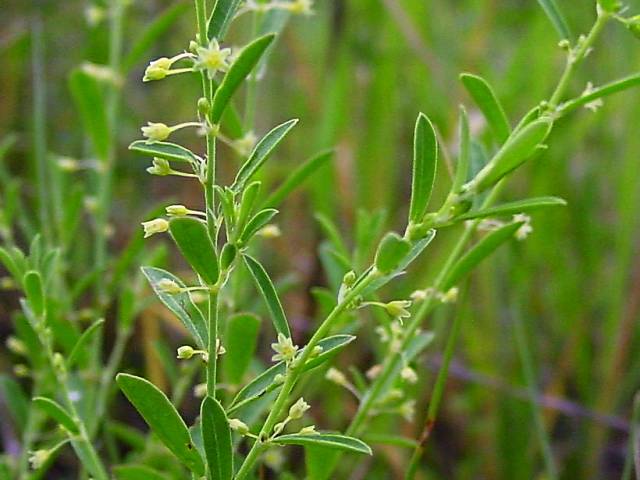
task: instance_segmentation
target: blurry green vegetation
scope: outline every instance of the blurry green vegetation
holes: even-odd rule
[[[377,415],[366,439],[378,452],[359,469],[345,463],[335,478],[402,478],[411,450],[382,437],[390,431],[411,439],[419,436],[454,317],[462,325],[439,415],[417,478],[545,479],[542,447],[536,432],[547,431],[560,478],[619,478],[628,459],[633,397],[640,383],[640,220],[639,93],[632,90],[610,97],[594,113],[584,108],[557,122],[548,143],[553,147],[521,168],[503,189],[503,201],[554,194],[567,200],[569,206],[532,214],[534,231],[525,242],[511,243],[477,269],[457,303],[435,310],[424,327],[435,332],[435,341],[415,365],[419,377],[415,421],[399,423],[397,416]],[[140,80],[148,59],[183,49],[195,23],[190,2],[132,0],[122,20],[122,53],[129,52],[138,33],[166,8],[174,12],[166,30],[137,58],[114,59],[107,18],[87,20],[88,11],[99,17],[102,5],[76,1],[23,3],[10,0],[0,20],[0,182],[3,217],[0,226],[4,240],[25,248],[40,230],[45,246],[60,246],[67,280],[59,309],[87,325],[104,316],[106,345],[121,345],[124,369],[140,372],[184,400],[182,407],[192,419],[198,411],[190,389],[194,369],[173,364],[174,349],[184,343],[176,321],[152,299],[138,269],[139,264],[183,266],[158,241],[142,245],[139,222],[174,199],[196,208],[200,194],[181,181],[149,177],[144,158],[126,149],[147,120],[177,123],[191,117],[199,85],[196,76],[182,76],[144,86]],[[534,103],[549,97],[566,60],[555,31],[537,2],[520,0],[319,0],[314,16],[290,22],[274,49],[264,78],[256,87],[256,135],[294,116],[301,120],[259,179],[272,187],[314,153],[335,147],[334,159],[285,202],[277,221],[284,234],[263,246],[300,345],[324,310],[321,292],[314,299],[301,287],[339,284],[341,277],[332,276],[325,232],[311,213],[320,212],[335,222],[350,249],[357,240],[356,220],[382,208],[386,230],[402,228],[409,202],[413,123],[418,111],[426,112],[435,125],[443,148],[456,153],[458,104],[467,104],[473,133],[489,147],[492,138],[457,76],[464,71],[481,75],[491,83],[513,123]],[[123,77],[103,79],[113,109],[103,113],[109,138],[103,158],[88,158],[92,140],[83,135],[82,123],[69,88],[69,74],[86,62],[103,65],[115,61],[123,67]],[[596,86],[640,69],[640,42],[629,32],[612,23],[574,77],[569,91],[577,97],[591,81]],[[343,431],[357,407],[350,393],[316,376],[306,387],[317,424]],[[459,231],[442,231],[411,271],[385,287],[385,297],[402,298],[430,285]],[[335,362],[342,370],[370,368],[381,354],[373,327],[374,315],[366,312],[359,316],[358,339]],[[132,445],[145,440],[124,424],[139,421],[123,398],[111,391],[109,415],[114,419],[102,448],[116,463],[125,453],[114,447],[116,437]],[[574,35],[589,29],[596,15],[593,0],[558,2]],[[17,435],[27,425],[8,421],[6,396],[17,385],[2,376],[2,446],[8,456],[19,452]],[[12,335],[19,296],[8,283],[0,294],[0,337]],[[218,160],[219,177],[230,183],[241,158],[221,145]],[[77,462],[68,448],[54,462],[49,478],[70,478]],[[438,170],[433,197],[440,203],[448,191],[452,166]],[[8,375],[17,356],[4,348],[0,354],[0,369]],[[244,42],[245,18],[231,30],[228,43]],[[259,349],[266,361],[272,332],[264,333]],[[239,283],[240,298],[254,303],[253,292]],[[113,164],[111,189],[99,166]],[[301,479],[301,456],[286,464]],[[154,465],[172,475],[166,459],[156,458]],[[101,365],[100,351],[86,351],[94,365]],[[22,389],[31,393],[31,380],[22,379]],[[192,137],[175,135],[188,148]],[[80,335],[71,329],[68,346]],[[18,314],[16,329],[27,324]],[[635,14],[640,4],[628,2]]]

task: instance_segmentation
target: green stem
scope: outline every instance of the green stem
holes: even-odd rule
[[[611,16],[607,12],[599,10],[597,19],[587,36],[582,39],[573,50],[569,52],[564,70],[554,92],[550,98],[549,103],[552,107],[558,106],[564,95],[577,66],[582,62],[589,52],[600,33]]]
[[[216,387],[217,363],[217,349],[218,327],[218,296],[217,292],[212,292],[209,294],[208,315],[208,346],[207,377],[207,395],[215,398]]]
[[[292,366],[288,368],[283,386],[264,423],[258,436],[258,440],[254,444],[237,473],[235,479],[242,480],[248,476],[252,471],[259,456],[267,446],[265,440],[275,425],[282,416],[287,405],[292,390],[303,371],[303,367],[313,353],[314,348],[331,330],[335,322],[353,301],[380,274],[374,269],[346,295],[344,299],[332,310],[316,331]]]

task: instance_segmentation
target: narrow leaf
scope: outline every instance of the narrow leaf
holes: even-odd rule
[[[511,202],[475,211],[468,212],[460,216],[456,217],[456,221],[501,216],[511,215],[519,213],[526,213],[543,208],[561,206],[566,206],[566,200],[556,197],[536,197],[532,198]]]
[[[288,324],[283,308],[274,286],[270,278],[261,264],[251,256],[247,255],[243,255],[246,264],[257,286],[265,301],[273,322],[275,328],[278,333],[281,333],[287,337],[291,336],[290,330]]]
[[[293,170],[280,186],[273,192],[269,196],[262,205],[263,208],[268,207],[275,208],[281,204],[284,199],[288,197],[290,193],[301,185],[317,171],[332,159],[334,152],[333,150],[328,150],[315,155]]]
[[[565,19],[554,0],[538,0],[538,2],[555,28],[561,40],[564,39],[571,39],[571,34],[567,23]]]
[[[257,213],[247,224],[242,233],[239,240],[243,243],[247,243],[260,229],[269,223],[272,219],[279,211],[275,209],[266,209]]]
[[[487,82],[482,77],[468,73],[464,73],[460,75],[461,81],[485,117],[498,143],[502,144],[506,141],[510,134],[511,130],[508,119],[503,108],[493,90]]]
[[[43,397],[35,397],[33,400],[33,404],[45,413],[72,434],[77,434],[79,431],[77,424],[66,410],[55,401],[49,398]]]
[[[197,156],[188,149],[177,144],[166,142],[156,142],[149,144],[143,140],[138,140],[129,145],[129,149],[151,157],[156,157],[172,161],[195,163],[199,160]]]
[[[480,262],[486,258],[505,242],[513,238],[514,234],[523,224],[523,222],[515,222],[506,225],[486,235],[473,247],[456,262],[447,275],[442,287],[442,291],[447,291],[461,280],[461,278],[475,268]]]
[[[297,124],[298,120],[293,119],[279,125],[274,128],[263,137],[254,148],[247,161],[243,164],[238,172],[231,188],[237,192],[242,191],[247,183],[261,167],[269,157],[271,153],[293,127]]]
[[[220,42],[224,37],[231,22],[242,0],[216,0],[212,13],[208,21],[207,33],[208,39],[218,39]]]
[[[233,476],[233,451],[230,426],[227,417],[223,408],[217,400],[211,397],[207,396],[202,403],[201,412],[202,438],[210,475],[212,480],[231,480]]]
[[[223,366],[225,381],[231,384],[239,384],[242,380],[249,366],[255,352],[261,323],[260,318],[255,315],[248,313],[240,313],[230,317],[227,321],[227,330],[225,338],[225,344],[226,352],[224,356]]]
[[[164,393],[146,379],[128,374],[121,373],[116,376],[116,381],[125,395],[143,417],[145,421],[162,442],[181,462],[198,475],[204,475],[205,471],[203,462],[192,441],[188,428],[174,407]]]
[[[67,360],[67,367],[70,368],[74,366],[79,360],[85,358],[86,352],[86,348],[97,332],[101,329],[104,324],[104,319],[98,319],[90,326],[85,330],[75,344]]]
[[[33,314],[41,318],[45,312],[45,296],[42,278],[39,272],[32,270],[26,272],[23,278],[24,289]]]
[[[477,192],[480,192],[492,186],[496,183],[504,176],[518,167],[534,154],[551,130],[553,124],[551,120],[547,118],[542,118],[531,123],[514,134],[503,146],[496,154],[492,160],[481,170],[472,182],[475,186]]]
[[[457,193],[468,178],[471,161],[471,139],[468,115],[464,107],[460,107],[459,132],[459,153],[452,190],[452,192]]]
[[[319,433],[306,435],[294,434],[282,435],[273,439],[272,442],[277,444],[284,445],[320,446],[339,450],[363,454],[372,455],[371,448],[362,441],[352,437],[337,434]]]
[[[409,213],[409,220],[414,223],[420,223],[426,212],[434,184],[437,165],[438,145],[435,130],[427,116],[420,112],[415,125],[414,136],[414,145],[411,199]]]
[[[207,230],[206,225],[200,220],[190,217],[176,217],[171,219],[169,229],[173,238],[179,249],[187,261],[191,266],[210,287],[217,282],[219,274],[219,269],[218,260],[215,248]]]
[[[269,34],[257,39],[245,47],[231,66],[221,82],[214,96],[210,117],[213,124],[218,124],[231,98],[242,82],[250,73],[274,38],[274,34]]]
[[[179,278],[169,272],[158,268],[150,267],[142,267],[142,271],[155,293],[164,305],[177,316],[180,321],[191,334],[198,345],[199,348],[206,348],[208,335],[206,324],[203,316],[200,310],[193,302],[188,292],[184,292],[176,294],[168,294],[159,287],[160,282],[165,279],[172,281],[182,288],[187,287]]]
[[[77,108],[79,112],[83,127],[91,142],[94,152],[99,159],[104,162],[108,159],[110,152],[111,138],[111,133],[108,127],[107,117],[104,98],[101,87],[96,79],[92,76],[80,69],[76,69],[70,74],[69,81],[69,86]]]

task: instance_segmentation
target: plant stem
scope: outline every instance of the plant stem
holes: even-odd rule
[[[321,324],[302,351],[301,355],[295,361],[287,370],[284,384],[261,429],[258,437],[237,473],[235,479],[240,480],[245,478],[251,473],[258,458],[266,446],[265,440],[284,412],[292,390],[303,371],[303,367],[310,357],[316,345],[329,333],[335,322],[358,295],[378,276],[378,272],[374,269],[346,295],[344,299],[337,305]]]
[[[207,128],[206,139],[207,160],[206,169],[206,176],[204,186],[206,215],[208,231],[214,243],[216,239],[215,198],[214,191],[216,172],[216,141],[215,134]],[[212,290],[209,295],[208,308],[208,334],[207,395],[215,399],[216,393],[217,356],[218,320],[218,292]],[[198,39],[201,46],[206,46],[208,42],[207,33],[207,11],[206,0],[195,0],[196,18],[198,29]],[[211,106],[214,90],[213,83],[203,71],[202,76],[203,94]]]
[[[599,9],[596,21],[585,38],[584,36],[581,42],[579,39],[577,46],[569,52],[564,70],[554,92],[551,96],[549,102],[552,107],[558,106],[562,99],[568,87],[575,70],[579,64],[589,53],[595,41],[606,24],[610,17],[609,13]]]

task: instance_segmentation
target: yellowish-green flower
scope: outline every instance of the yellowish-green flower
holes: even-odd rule
[[[271,357],[273,361],[279,361],[284,360],[285,362],[289,362],[293,360],[298,350],[298,346],[294,345],[291,338],[285,336],[281,333],[278,333],[278,340],[276,343],[272,343],[271,347],[277,353]]]
[[[244,422],[239,419],[235,418],[233,418],[228,420],[229,425],[231,429],[237,432],[241,435],[244,435],[249,432],[249,428],[248,427]]]
[[[300,398],[290,407],[289,412],[289,418],[293,420],[301,418],[304,414],[311,406],[302,398]]]
[[[169,226],[169,222],[161,218],[157,218],[146,222],[141,222],[144,230],[144,238],[147,238],[157,233],[162,233],[168,231]]]
[[[166,176],[172,173],[172,169],[169,162],[165,159],[154,157],[152,166],[147,168],[147,172],[153,175],[162,176]]]
[[[201,46],[197,47],[196,51],[197,57],[194,64],[194,69],[201,71],[206,71],[209,78],[213,79],[215,75],[218,71],[226,72],[230,66],[229,61],[229,57],[231,54],[231,48],[223,48],[221,49],[216,39],[212,39],[206,47]]]
[[[148,122],[147,126],[141,127],[142,135],[147,138],[147,143],[149,144],[157,142],[162,141],[168,138],[172,131],[170,127],[163,123]]]
[[[163,292],[172,295],[178,294],[182,292],[182,288],[174,281],[168,278],[163,278],[157,283],[157,287]]]

